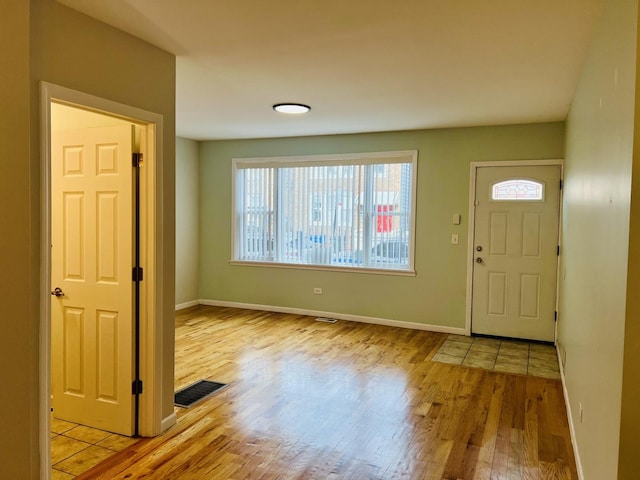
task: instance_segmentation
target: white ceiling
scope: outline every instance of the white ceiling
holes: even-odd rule
[[[58,0],[62,3],[177,55],[177,134],[194,140],[273,137],[554,121],[566,119],[602,0],[180,0]],[[310,104],[313,110],[305,116],[288,116],[272,111],[272,104],[289,101]]]

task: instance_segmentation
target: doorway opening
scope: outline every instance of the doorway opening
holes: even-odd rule
[[[560,246],[559,229],[560,222],[562,160],[491,162],[478,162],[471,165],[469,249],[467,304],[467,333],[554,343],[556,337],[557,297]]]
[[[161,406],[162,380],[162,311],[157,279],[163,247],[161,231],[162,207],[157,186],[161,184],[162,138],[163,116],[45,82],[41,86],[41,299],[40,344],[40,422],[41,478],[49,478],[51,466],[50,451],[50,413],[53,398],[65,396],[72,402],[63,408],[56,404],[56,410],[79,411],[77,401],[99,400],[93,407],[93,421],[99,421],[98,428],[130,435],[155,436],[175,422],[175,418],[162,419]],[[132,167],[131,153],[135,149],[143,154],[144,168],[139,168],[139,259],[144,271],[143,281],[139,283],[139,376],[135,370],[135,301],[134,274],[135,234],[133,169],[125,169],[118,158],[119,153],[130,156],[126,167]],[[99,136],[85,144],[77,138],[67,138],[63,148],[59,138],[72,131],[74,135],[94,136],[98,132],[109,132],[106,140]],[[144,388],[135,395],[136,379],[144,379]],[[96,305],[85,305],[77,302],[83,295]],[[108,368],[120,358],[125,359],[119,369]],[[128,171],[122,184],[118,186],[117,179],[124,170]],[[59,187],[61,178],[70,183],[62,191]],[[87,291],[82,289],[91,283],[99,290]],[[111,306],[104,302],[119,302],[124,297],[124,304]],[[91,182],[108,181],[97,188]],[[136,420],[135,398],[140,402]],[[120,407],[117,413],[107,407]],[[85,376],[90,369],[93,379]],[[58,356],[53,362],[52,351]],[[64,158],[56,155],[64,151]]]

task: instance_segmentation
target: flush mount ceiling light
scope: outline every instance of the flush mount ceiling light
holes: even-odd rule
[[[279,104],[273,105],[273,109],[278,112],[282,113],[293,114],[300,114],[309,112],[312,109],[308,106],[303,104],[293,103],[283,103]]]

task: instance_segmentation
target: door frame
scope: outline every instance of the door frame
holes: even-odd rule
[[[50,451],[51,328],[50,324],[51,310],[50,292],[51,288],[51,174],[50,170],[51,154],[51,103],[58,103],[123,119],[142,126],[146,133],[146,157],[144,167],[141,172],[141,227],[149,236],[141,249],[142,263],[145,269],[145,278],[141,285],[140,328],[140,376],[144,381],[144,392],[140,395],[139,414],[139,431],[142,436],[156,436],[175,422],[175,417],[162,419],[162,327],[163,323],[162,304],[162,283],[158,277],[164,250],[162,231],[163,207],[162,196],[163,149],[163,116],[158,114],[46,82],[40,82],[40,145],[41,163],[40,167],[41,209],[40,242],[40,283],[41,299],[39,335],[39,413],[39,438],[41,465],[40,478],[50,479],[51,460]]]
[[[541,166],[559,166],[561,182],[564,178],[564,159],[545,159],[543,160],[524,160],[502,161],[482,161],[470,163],[469,206],[469,219],[467,248],[467,276],[465,326],[465,336],[471,336],[472,320],[473,284],[474,254],[476,180],[478,168],[485,167]],[[563,189],[561,188],[559,194],[559,214],[558,245],[561,246]],[[560,249],[556,271],[556,289],[555,310],[558,311],[559,278],[562,249]],[[555,322],[554,343],[557,338],[557,321]]]

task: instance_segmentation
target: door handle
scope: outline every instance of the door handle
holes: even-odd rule
[[[57,287],[52,291],[50,292],[52,296],[61,297],[65,295],[63,291],[58,287]]]
[[[476,260],[476,261],[478,264],[482,264],[483,263],[483,259],[481,257],[477,257]]]

